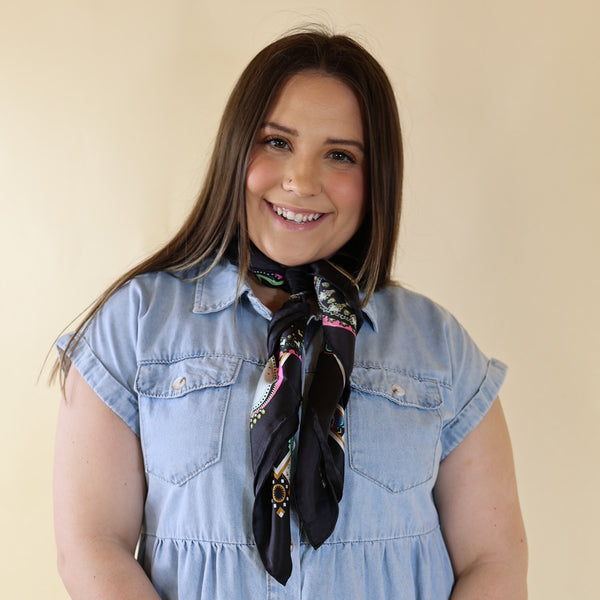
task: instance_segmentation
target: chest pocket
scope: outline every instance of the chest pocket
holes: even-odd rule
[[[435,472],[436,450],[440,437],[442,422],[440,411],[442,401],[440,389],[436,382],[419,380],[393,371],[377,368],[365,368],[355,367],[352,373],[352,391],[347,408],[348,416],[348,426],[349,462],[352,469],[392,492],[401,492],[429,481]]]
[[[201,356],[170,362],[145,363],[139,366],[135,386],[139,397],[141,440],[146,472],[173,484],[181,485],[220,460],[224,425],[231,388],[238,376],[241,360],[225,356]]]

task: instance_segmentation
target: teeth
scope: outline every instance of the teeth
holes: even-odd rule
[[[292,211],[278,206],[272,205],[272,209],[280,216],[286,220],[295,222],[296,223],[300,223],[311,222],[319,219],[322,215],[322,213],[308,213],[310,214],[295,213]]]

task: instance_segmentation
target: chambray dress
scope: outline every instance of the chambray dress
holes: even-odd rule
[[[345,486],[338,521],[332,536],[316,551],[304,540],[296,514],[292,511],[292,576],[284,587],[266,573],[255,547],[251,522],[253,494],[249,431],[249,413],[258,379],[267,359],[266,336],[271,314],[245,286],[236,297],[237,269],[225,261],[203,279],[192,281],[161,272],[138,276],[114,294],[91,324],[73,356],[74,365],[100,397],[130,428],[141,441],[148,489],[138,558],[163,600],[353,599],[438,600],[450,596],[453,574],[432,494],[440,462],[479,423],[498,393],[507,368],[497,360],[488,360],[450,314],[427,298],[393,285],[376,293],[365,310],[366,320],[357,338],[355,364],[351,377],[352,391],[347,409]],[[310,349],[318,343],[319,328],[311,321],[305,334]],[[311,350],[303,360],[310,378]],[[58,341],[59,350],[67,343],[68,335]]]

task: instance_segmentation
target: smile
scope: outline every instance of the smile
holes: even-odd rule
[[[288,209],[271,204],[271,208],[277,215],[290,222],[301,223],[312,222],[317,220],[323,216],[323,213],[296,213]]]

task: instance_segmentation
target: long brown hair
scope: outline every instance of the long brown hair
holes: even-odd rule
[[[226,253],[235,255],[239,266],[240,284],[248,265],[250,244],[247,233],[245,206],[245,188],[246,168],[257,134],[274,99],[285,81],[294,74],[306,70],[317,71],[338,78],[352,89],[360,104],[364,121],[367,159],[366,214],[359,230],[339,254],[341,265],[354,276],[367,301],[376,289],[390,282],[391,270],[400,221],[403,168],[402,142],[397,107],[392,87],[382,67],[362,46],[348,36],[331,34],[321,29],[312,28],[289,33],[261,50],[244,70],[230,96],[224,111],[204,184],[191,212],[180,229],[164,247],[116,280],[90,308],[67,346],[60,362],[60,367],[65,367],[87,325],[113,293],[128,281],[140,274],[156,271],[176,272],[186,270],[208,260],[201,276],[207,274]]]

